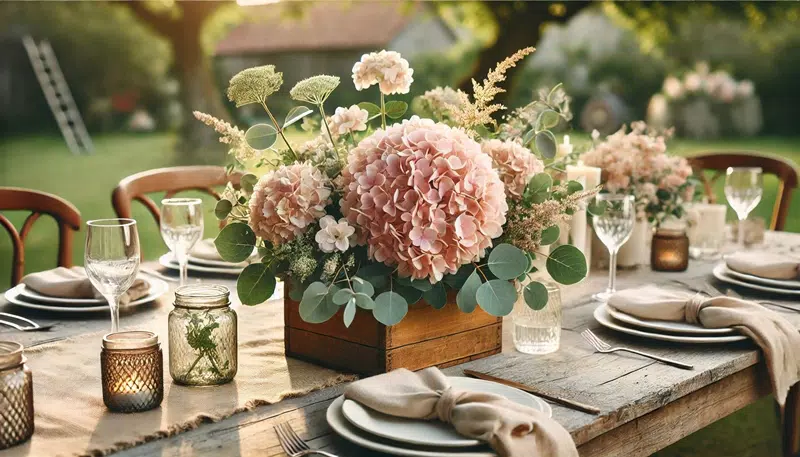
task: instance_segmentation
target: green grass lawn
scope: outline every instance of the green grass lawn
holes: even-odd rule
[[[96,150],[92,156],[75,156],[69,153],[61,137],[32,137],[0,141],[0,185],[26,187],[60,195],[75,204],[81,213],[83,221],[115,216],[111,205],[111,192],[121,178],[137,172],[173,164],[173,146],[175,138],[168,134],[134,135],[101,135],[94,139]],[[766,457],[779,455],[780,441],[772,403],[767,399],[745,409],[657,453],[657,457]],[[676,140],[670,143],[670,151],[686,155],[695,154],[702,151],[751,150],[782,156],[800,163],[800,138],[758,138],[754,139],[705,142]],[[56,225],[50,218],[43,218],[33,227],[26,244],[26,273],[55,266],[57,246]],[[134,217],[138,221],[143,257],[153,259],[167,251],[154,220],[140,204],[134,205]],[[7,236],[0,234],[0,290],[9,287],[11,244]],[[755,211],[755,215],[769,219],[776,192],[776,181],[769,177],[765,182],[764,198]],[[791,204],[791,214],[786,229],[800,233],[800,198],[796,198]],[[217,230],[216,221],[211,213],[212,203],[210,198],[204,197],[207,202],[206,237],[214,236]],[[73,257],[76,264],[82,264],[84,230],[76,234]],[[9,213],[9,218],[19,228],[27,214]],[[586,142],[588,137],[581,136],[579,141]],[[157,203],[160,196],[153,196]]]

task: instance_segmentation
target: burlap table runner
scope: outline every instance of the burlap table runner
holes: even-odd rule
[[[30,442],[1,452],[2,456],[44,456],[103,455],[148,441],[173,435],[196,427],[204,422],[220,420],[236,413],[353,379],[353,377],[284,356],[283,304],[278,299],[255,307],[236,307],[239,318],[239,370],[233,382],[217,387],[186,387],[173,384],[168,371],[167,319],[165,314],[156,315],[150,325],[136,327],[157,332],[164,352],[165,392],[161,407],[147,412],[128,414],[114,413],[106,409],[102,400],[100,372],[100,354],[102,334],[91,334],[26,350],[28,365],[34,373],[35,432]]]

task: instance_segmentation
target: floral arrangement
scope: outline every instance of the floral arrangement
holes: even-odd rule
[[[696,182],[692,174],[692,169],[685,158],[668,155],[666,141],[671,135],[671,130],[660,132],[640,121],[632,123],[630,132],[625,125],[617,132],[608,136],[604,141],[599,141],[599,134],[595,131],[592,136],[595,141],[594,147],[581,155],[580,159],[587,165],[601,168],[603,172],[605,190],[612,193],[622,193],[634,195],[636,199],[638,220],[647,220],[658,225],[669,217],[682,218],[684,210],[684,204],[693,198]]]
[[[662,91],[653,97],[648,108],[648,120],[652,126],[664,127],[668,125],[674,125],[679,135],[695,138],[713,138],[725,135],[752,136],[758,133],[763,123],[760,102],[756,94],[753,83],[748,80],[737,81],[728,72],[721,70],[711,72],[707,63],[699,62],[692,71],[684,72],[683,76],[671,75],[664,80]]]
[[[231,78],[227,96],[238,106],[254,103],[262,106],[272,122],[254,125],[245,131],[203,113],[194,113],[199,120],[215,128],[230,149],[231,170],[255,169],[260,175],[245,173],[239,190],[229,185],[215,209],[217,217],[228,222],[214,242],[222,258],[232,262],[244,261],[257,249],[261,260],[244,268],[236,285],[243,304],[264,303],[274,292],[277,276],[288,282],[289,296],[299,302],[300,317],[311,324],[326,321],[343,308],[344,325],[349,326],[358,308],[369,310],[379,322],[389,326],[401,321],[412,304],[422,301],[438,309],[446,305],[449,290],[455,291],[457,307],[468,313],[478,306],[496,317],[509,314],[521,293],[529,307],[540,310],[547,302],[546,286],[530,279],[541,246],[553,244],[559,237],[558,225],[579,208],[580,202],[598,191],[584,190],[578,182],[555,182],[545,169],[557,165],[555,137],[549,129],[565,119],[563,91],[547,91],[526,110],[513,111],[499,124],[492,115],[506,108],[493,101],[507,70],[534,50],[527,47],[497,65],[481,84],[473,80],[474,94],[441,87],[423,96],[421,102],[436,108],[432,119],[415,116],[403,119],[409,105],[386,96],[409,92],[414,72],[400,54],[388,50],[364,55],[353,67],[352,81],[358,90],[378,90],[378,100],[335,109],[328,117],[324,102],[340,83],[338,76],[319,75],[300,81],[290,91],[291,98],[307,105],[293,108],[281,124],[270,110],[269,97],[283,86],[282,74],[269,65],[245,70]],[[553,279],[563,284],[574,284],[584,278],[588,269],[582,252],[573,246],[561,245],[547,254],[546,267]],[[285,136],[286,128],[301,121],[305,130],[320,132],[314,139],[292,146]]]

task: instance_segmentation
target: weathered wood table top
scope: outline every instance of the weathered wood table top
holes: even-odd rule
[[[591,316],[596,304],[591,302],[590,295],[605,288],[608,273],[597,269],[581,284],[563,289],[563,328],[559,352],[542,356],[527,355],[515,351],[510,337],[511,321],[506,322],[503,353],[446,369],[447,374],[459,375],[464,367],[534,386],[541,390],[599,407],[601,415],[591,415],[553,404],[553,416],[570,431],[582,455],[591,457],[646,456],[743,407],[770,393],[769,380],[759,350],[750,342],[719,345],[694,345],[650,341],[623,335],[600,327]],[[353,445],[333,433],[325,421],[326,408],[344,389],[341,385],[236,415],[217,423],[210,423],[173,437],[147,443],[119,453],[124,456],[284,456],[272,427],[287,420],[311,445],[342,456],[372,456],[383,455]],[[109,326],[109,316],[102,314],[95,316],[58,317],[58,327],[48,332],[23,333],[5,329],[0,330],[0,339],[12,339],[29,346],[80,334],[104,330]],[[656,273],[646,267],[618,273],[618,289],[644,284],[701,278],[713,282],[710,272],[715,262],[694,260],[686,273]],[[589,327],[607,341],[646,350],[694,365],[693,371],[679,369],[626,353],[598,354],[580,337],[580,331]],[[152,314],[169,312],[172,295],[168,294],[156,303],[123,315],[123,326],[133,326],[152,318]],[[800,245],[800,234],[768,233],[770,247]],[[52,317],[0,303],[0,311],[21,313],[43,324],[53,322]],[[800,327],[800,314],[774,308]],[[233,279],[213,280],[233,287]]]

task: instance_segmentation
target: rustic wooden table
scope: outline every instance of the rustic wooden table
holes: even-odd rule
[[[769,379],[759,351],[750,342],[722,345],[688,345],[642,340],[603,329],[591,318],[595,305],[589,298],[592,293],[604,289],[607,280],[605,271],[594,271],[582,284],[564,289],[563,328],[560,351],[544,356],[525,355],[515,351],[510,338],[511,322],[505,325],[504,351],[500,354],[446,369],[447,374],[459,375],[465,367],[535,386],[545,391],[599,407],[601,415],[591,415],[553,404],[554,417],[570,431],[583,457],[633,457],[649,455],[770,393]],[[335,435],[325,421],[325,409],[344,389],[341,385],[236,415],[217,423],[210,423],[176,436],[144,444],[120,453],[124,456],[284,456],[272,427],[287,420],[311,445],[344,457],[382,455],[355,446]],[[34,345],[79,334],[100,331],[109,326],[108,315],[64,317],[55,321],[49,316],[1,303],[0,310],[21,313],[42,323],[58,322],[58,326],[49,332],[26,333],[0,329],[0,339],[16,340],[26,345]],[[610,342],[621,343],[695,365],[694,371],[682,370],[633,355],[595,353],[578,334],[588,327]],[[692,261],[688,271],[680,273],[654,273],[647,266],[618,274],[618,288],[672,280],[709,279],[713,261]],[[797,440],[798,395],[794,390],[787,408],[787,427],[792,433],[785,434],[787,456],[800,455]],[[152,313],[167,313],[170,308],[171,293],[156,303],[123,315],[123,325],[134,326],[152,317]],[[800,245],[800,234],[769,233],[770,245]],[[793,322],[800,328],[800,314],[776,309]],[[213,280],[233,286],[233,280]]]

